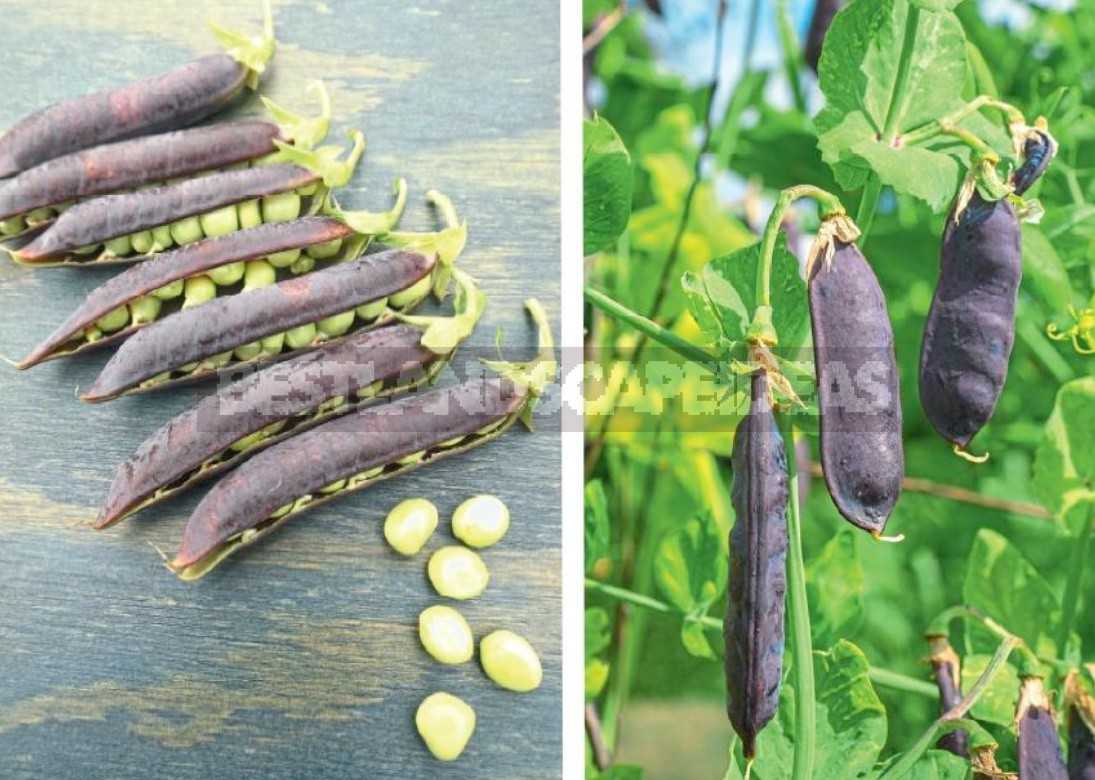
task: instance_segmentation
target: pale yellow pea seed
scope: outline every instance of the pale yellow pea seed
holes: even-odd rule
[[[455,510],[452,520],[452,527],[455,536],[469,546],[477,548],[484,548],[495,544],[503,538],[508,530],[510,522],[510,513],[507,506],[496,496],[483,494],[475,496],[465,501]]]
[[[485,564],[477,553],[462,546],[446,546],[438,550],[432,555],[428,564],[428,576],[438,594],[444,597],[460,600],[467,600],[478,596],[486,589],[489,579],[489,574]]]
[[[430,606],[419,615],[419,633],[421,642],[428,653],[440,663],[452,665],[462,664],[470,660],[474,653],[474,640],[471,629],[463,616],[456,610],[447,606]]]
[[[412,556],[419,552],[433,534],[438,524],[438,512],[433,502],[420,498],[406,499],[394,507],[389,513],[385,521],[383,532],[386,539],[393,549],[405,556]]]
[[[427,697],[420,705],[416,713],[416,727],[427,747],[436,758],[443,761],[453,761],[460,756],[474,732],[476,724],[476,715],[471,706],[457,697],[444,692],[438,692]]]
[[[543,677],[541,662],[538,655],[529,642],[522,637],[508,630],[500,630],[492,633],[482,639],[480,643],[480,660],[486,675],[501,687],[518,692],[529,692],[539,687]]]

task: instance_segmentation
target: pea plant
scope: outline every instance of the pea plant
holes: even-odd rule
[[[679,8],[586,0],[585,244],[586,368],[585,588],[587,777],[700,776],[713,765],[729,779],[1080,778],[1095,772],[1095,617],[1095,577],[1085,576],[1095,514],[1095,264],[1095,88],[1084,61],[1095,44],[1095,15],[1084,1],[1075,14],[1029,5],[1019,26],[989,21],[972,0],[818,0],[804,45],[786,3],[711,3],[711,79],[696,87],[664,65],[665,17]],[[701,727],[682,700],[726,710],[724,749],[712,757],[668,750],[664,763],[638,763],[642,744],[673,745]],[[775,66],[758,65],[758,37],[772,11],[780,55]],[[654,729],[636,714],[651,702],[674,714]],[[736,27],[746,31],[741,49],[723,41]]]

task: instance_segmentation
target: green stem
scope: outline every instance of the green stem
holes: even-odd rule
[[[708,615],[697,617],[688,616],[667,603],[622,587],[600,582],[591,578],[586,578],[584,584],[585,590],[658,613],[677,616],[701,624],[705,628],[722,632],[723,622],[718,618]],[[879,667],[870,667],[868,676],[875,685],[932,699],[938,699],[938,689],[930,683],[903,674]]]
[[[949,124],[943,124],[941,123],[939,127],[939,134],[954,137],[968,146],[976,153],[982,157],[993,154],[992,150],[987,143],[974,133],[968,130]]]
[[[1020,644],[1020,640],[1013,636],[1007,636],[1002,642],[991,660],[975,684],[956,706],[938,718],[907,752],[880,776],[878,780],[898,780],[904,776],[936,741],[940,729],[949,721],[961,719],[986,691],[993,680],[1005,665],[1011,652]]]
[[[981,625],[991,633],[1003,640],[1014,639],[1017,644],[1015,649],[1022,658],[1020,674],[1024,676],[1034,675],[1039,677],[1041,668],[1041,661],[1024,641],[1009,631],[1003,626],[977,608],[966,605],[957,605],[946,609],[930,622],[927,634],[947,634],[949,625],[953,621],[961,618],[973,620]]]
[[[793,663],[792,674],[795,697],[794,756],[791,780],[812,780],[816,748],[816,701],[811,627],[807,596],[801,536],[800,505],[796,462],[794,456],[787,458],[789,487],[788,514],[787,590]],[[788,450],[794,453],[794,435],[793,426],[789,418],[781,414],[778,422]]]
[[[872,172],[863,190],[856,219],[856,223],[860,230],[864,241],[871,228],[881,192],[881,182],[877,174]]]
[[[611,316],[624,322],[644,334],[689,360],[713,368],[718,362],[718,358],[714,355],[677,335],[668,329],[632,310],[600,291],[587,286],[584,290],[584,296],[587,301]]]
[[[910,145],[926,142],[937,136],[941,132],[941,128],[947,125],[957,125],[983,108],[991,108],[999,111],[1004,114],[1010,124],[1026,124],[1025,117],[1019,109],[1012,105],[987,95],[981,95],[950,114],[926,124],[902,135],[902,145]]]
[[[803,197],[811,197],[818,201],[822,219],[835,214],[844,214],[843,206],[837,197],[820,188],[810,185],[796,185],[781,191],[769,217],[762,240],[761,260],[757,270],[757,284],[758,308],[771,308],[771,297],[770,284],[775,245],[780,227],[784,220],[787,211],[796,200]]]
[[[901,120],[905,113],[910,96],[909,81],[912,59],[916,47],[919,24],[920,7],[910,4],[905,24],[904,38],[892,95],[882,133],[882,141],[888,145],[892,144],[897,134]]]
[[[1093,520],[1093,507],[1089,507],[1085,517],[1085,523],[1072,550],[1069,572],[1062,604],[1062,620],[1058,635],[1057,650],[1057,655],[1064,655],[1071,632],[1078,606],[1084,568],[1087,558],[1086,554],[1092,534]]]

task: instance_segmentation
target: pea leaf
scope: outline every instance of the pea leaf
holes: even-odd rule
[[[699,326],[705,340],[718,349],[742,343],[757,305],[756,277],[761,255],[761,246],[759,242],[710,261],[699,273],[685,273],[681,281],[689,311]],[[771,288],[773,323],[779,337],[779,345],[774,349],[777,353],[794,360],[800,359],[807,336],[807,301],[804,282],[800,274],[798,260],[787,248],[786,236],[781,232],[777,237],[773,258]]]
[[[643,780],[644,775],[644,771],[640,766],[616,764],[611,767],[606,771],[597,775],[597,780]]]
[[[610,123],[596,115],[592,121],[585,120],[583,130],[584,152],[583,172],[584,176],[584,254],[589,255],[611,245],[626,228],[630,214],[633,183],[631,161],[628,151]]]
[[[864,575],[857,549],[855,535],[851,529],[843,529],[833,537],[810,563],[806,570],[808,601],[811,607],[812,626],[815,643],[821,646],[830,645],[840,637],[853,634],[860,628],[865,616],[864,587]]]
[[[727,575],[727,556],[715,532],[715,524],[709,517],[691,519],[682,526],[668,532],[660,542],[655,556],[654,574],[657,585],[669,603],[685,614],[695,614],[706,610],[725,590]]]
[[[970,716],[978,720],[1010,727],[1014,722],[1016,698],[1020,685],[1017,672],[1013,666],[1006,664],[992,681],[982,696],[971,710]],[[988,654],[968,654],[962,659],[961,676],[962,691],[967,691],[975,684],[987,667],[992,657]]]
[[[608,554],[610,542],[610,531],[607,506],[607,499],[600,479],[587,482],[585,489],[585,572],[588,574],[596,563]]]
[[[846,780],[874,777],[873,768],[886,741],[887,723],[885,710],[869,681],[867,660],[860,648],[842,639],[827,652],[816,652],[814,656],[817,724],[815,764],[812,780]],[[752,776],[758,780],[785,780],[792,775],[794,748],[794,690],[786,683],[782,689],[778,715],[758,736],[757,757]]]
[[[987,614],[1022,638],[1038,653],[1052,655],[1056,650],[1049,633],[1050,627],[1058,624],[1060,608],[1057,599],[1049,585],[1019,551],[1006,538],[992,530],[982,529],[977,534],[969,556],[963,588],[963,603]],[[999,640],[985,635],[986,630],[967,620],[970,646],[976,648],[995,647]]]
[[[915,35],[908,37],[913,47],[907,61],[907,87],[903,97],[896,94],[910,8],[908,0],[880,0],[868,3],[852,3],[836,16],[828,33],[819,66],[820,86],[827,102],[815,119],[819,135],[818,147],[842,188],[853,189],[863,186],[872,170],[884,184],[925,201],[937,212],[946,207],[954,193],[960,171],[952,156],[921,147],[902,146],[900,135],[928,123],[956,108],[965,81],[967,62],[964,33],[956,15],[944,8],[950,0],[922,1]]]
[[[610,626],[610,619],[607,611],[599,607],[586,608],[584,618],[585,656],[588,661],[609,647],[611,639],[609,630]]]
[[[1095,433],[1095,377],[1085,377],[1065,383],[1058,391],[1053,410],[1045,426],[1042,440],[1038,448],[1034,465],[1033,487],[1040,499],[1059,516],[1084,516],[1084,512],[1069,512],[1074,507],[1095,501],[1095,453],[1090,445]]]
[[[718,659],[711,647],[702,624],[691,620],[686,620],[682,623],[681,634],[681,642],[688,653],[694,657],[712,660]]]
[[[1024,225],[1022,231],[1022,258],[1024,275],[1050,312],[1057,314],[1064,313],[1072,300],[1072,289],[1067,270],[1054,247],[1039,228],[1031,225]]]
[[[969,775],[969,761],[945,750],[928,749],[912,766],[902,777],[918,780],[965,780]],[[901,755],[896,755],[893,760],[898,760]]]
[[[593,658],[586,661],[584,679],[585,698],[588,703],[600,695],[607,681],[610,670],[610,666],[608,662],[599,658]]]

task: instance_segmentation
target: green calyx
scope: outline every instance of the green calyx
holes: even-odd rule
[[[558,372],[558,364],[555,358],[554,340],[546,313],[537,299],[530,298],[525,301],[526,309],[539,329],[539,345],[537,357],[526,362],[491,361],[487,360],[481,361],[488,367],[528,390],[529,395],[521,414],[521,418],[527,428],[532,429],[531,417],[537,403],[547,386],[555,380]]]
[[[277,158],[306,168],[322,178],[324,185],[328,190],[344,186],[348,183],[365,149],[365,136],[359,131],[354,131],[349,136],[353,141],[353,147],[344,160],[338,159],[345,149],[336,145],[327,145],[314,149],[304,149],[279,141],[274,141],[278,149]]]
[[[475,284],[475,280],[469,275],[453,267],[453,273],[457,286],[454,304],[454,315],[446,317],[416,316],[397,314],[401,321],[425,329],[420,343],[436,355],[443,356],[451,354],[471,334],[481,317],[486,305],[486,296]]]
[[[460,222],[456,210],[449,198],[436,190],[429,190],[426,196],[429,203],[434,206],[441,215],[446,227],[442,230],[431,233],[403,232],[390,232],[379,237],[382,242],[389,245],[414,249],[426,253],[436,253],[438,257],[438,267],[434,273],[433,292],[438,301],[443,299],[447,291],[455,263],[466,246],[467,236],[467,222]]]
[[[393,183],[393,194],[395,201],[390,211],[377,213],[362,210],[358,211],[343,211],[334,200],[323,209],[324,214],[338,219],[362,236],[388,235],[401,218],[405,208],[408,193],[407,182],[402,178],[396,178]]]
[[[318,93],[321,109],[320,114],[315,117],[304,117],[289,111],[265,96],[260,97],[267,111],[283,132],[291,139],[294,146],[303,149],[310,150],[327,136],[332,112],[329,93],[320,79],[307,86],[307,93]]]
[[[264,17],[263,32],[261,36],[248,36],[242,33],[228,30],[213,22],[206,22],[208,26],[226,48],[226,53],[249,70],[248,86],[252,89],[257,87],[260,75],[264,72],[266,64],[273,56],[276,46],[276,41],[274,37],[273,18],[270,0],[264,0]]]

